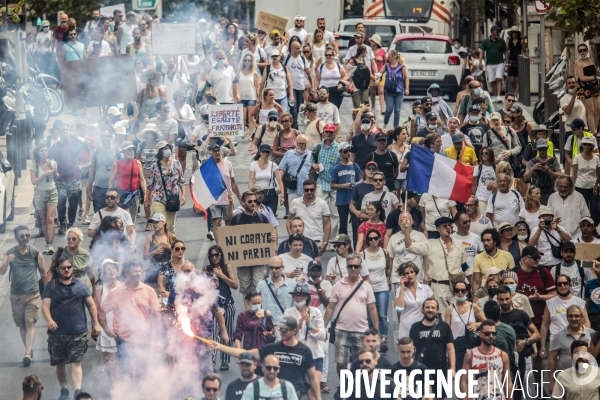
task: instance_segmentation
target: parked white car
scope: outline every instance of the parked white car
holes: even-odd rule
[[[357,23],[362,23],[365,27],[365,33],[366,37],[370,37],[377,33],[381,38],[383,48],[387,48],[392,42],[396,36],[402,32],[400,23],[397,20],[380,18],[351,18],[347,19],[341,20],[339,24],[338,31],[353,34],[355,31],[355,27]]]

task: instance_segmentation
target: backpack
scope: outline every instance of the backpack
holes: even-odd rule
[[[535,171],[531,179],[531,183],[540,188],[541,192],[546,192],[554,188],[554,182],[551,177],[547,173],[543,173]],[[554,165],[555,157],[548,157],[548,161],[542,164],[549,165]],[[534,165],[539,162],[541,162],[537,156],[531,160]]]
[[[252,383],[254,396],[253,395],[254,400],[259,400],[261,399],[260,395],[260,391],[259,380],[257,379]],[[287,390],[287,381],[283,380],[284,379],[279,378],[279,382],[281,387],[282,398],[283,400],[287,400],[288,399]]]
[[[401,64],[398,65],[398,71],[393,71],[389,65],[390,64],[385,64],[385,83],[384,87],[385,93],[393,94],[397,92],[397,88],[399,80],[403,77],[402,72],[403,65]],[[400,76],[398,76],[398,72],[400,72]]]
[[[512,189],[509,190],[514,194],[518,201],[519,205],[520,208],[521,206],[520,200],[518,192]],[[491,197],[491,201],[493,210],[494,210],[494,206],[496,198],[497,193],[493,193]],[[480,171],[481,173],[481,170]]]
[[[256,210],[253,216],[254,217],[258,217],[258,222],[252,222],[255,223],[270,223],[267,218],[266,216],[265,216],[261,213],[257,211]],[[233,221],[234,225],[239,225],[241,218],[244,213],[243,211],[233,216],[233,217],[230,223],[230,225]]]
[[[305,69],[307,68],[307,64],[306,59],[304,56],[300,55],[301,58],[303,62],[303,69]],[[288,62],[291,57],[291,54],[288,54],[283,64],[286,68]]]
[[[363,90],[368,89],[370,84],[371,78],[371,73],[369,68],[364,62],[358,63],[353,57],[352,59],[356,67],[355,71],[352,75],[352,81],[356,89]]]
[[[264,135],[266,131],[266,124],[263,124],[261,128],[261,133],[258,139],[256,146],[257,148],[262,144],[262,140]],[[278,124],[276,129],[279,131],[283,128]]]

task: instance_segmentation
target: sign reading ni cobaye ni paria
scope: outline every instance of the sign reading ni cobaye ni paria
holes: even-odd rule
[[[268,263],[271,257],[275,255],[271,238],[273,227],[271,224],[265,223],[263,224],[256,224],[240,225],[220,227],[217,232],[217,244],[222,247],[225,257],[226,263],[230,264],[234,267],[243,267],[259,265]]]

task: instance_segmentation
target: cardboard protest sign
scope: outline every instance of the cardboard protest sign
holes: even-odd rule
[[[590,261],[594,260],[600,256],[600,245],[598,244],[575,242],[576,252],[576,259],[583,261]]]
[[[208,109],[209,113],[209,131],[216,136],[244,136],[243,104],[229,104],[227,105],[209,105]]]
[[[255,29],[265,31],[268,35],[272,30],[277,29],[283,35],[285,35],[288,19],[275,15],[267,13],[260,11],[256,19]]]
[[[184,24],[160,23],[152,26],[152,53],[159,55],[187,55],[196,54],[196,37],[195,24]]]
[[[137,94],[134,65],[131,55],[124,54],[112,56],[91,58],[64,62],[61,66],[61,83],[66,107],[72,109],[80,109],[84,107],[102,106],[114,103],[128,103],[135,99]]]
[[[273,225],[266,223],[261,224],[256,224],[240,225],[219,227],[216,240],[218,245],[222,247],[225,255],[225,262],[233,267],[246,267],[267,264],[272,256],[276,255],[273,248],[273,244],[271,240],[271,234],[273,230]]]
[[[100,14],[103,16],[108,17],[112,17],[113,15],[114,10],[120,10],[125,16],[125,7],[123,3],[119,4],[100,8]]]

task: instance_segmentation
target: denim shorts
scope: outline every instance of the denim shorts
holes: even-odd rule
[[[405,188],[407,184],[407,179],[396,179],[394,183],[396,189],[403,188]]]
[[[58,206],[58,191],[55,187],[50,189],[40,189],[34,188],[34,196],[33,201],[35,209],[39,211],[44,210],[49,206]]]
[[[316,358],[318,359],[314,359],[314,363],[316,371],[323,372],[324,360],[323,358]]]
[[[256,105],[257,101],[255,100],[241,100],[240,102],[243,106],[244,107],[252,107]]]

